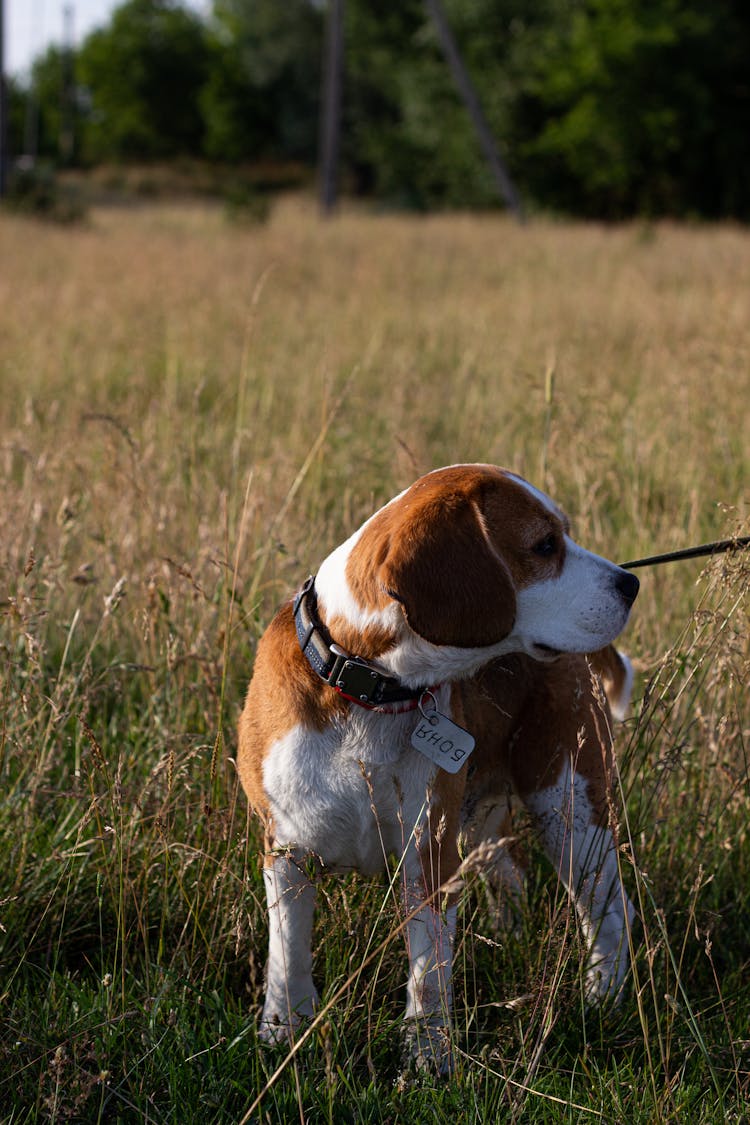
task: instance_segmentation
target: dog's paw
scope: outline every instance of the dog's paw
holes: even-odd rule
[[[617,1007],[623,998],[628,960],[626,953],[623,957],[617,952],[610,952],[602,956],[592,954],[589,958],[585,972],[584,983],[584,995],[587,1007],[591,1009]]]
[[[444,1023],[436,1019],[431,1020],[410,1018],[404,1021],[402,1067],[400,1082],[405,1084],[413,1077],[426,1078],[431,1076],[446,1077],[452,1074],[455,1068],[451,1039],[451,1028]]]
[[[586,1004],[590,1008],[616,1007],[623,997],[629,973],[631,934],[636,915],[631,903],[625,898],[625,907],[614,901],[598,924],[598,932],[590,945],[585,965],[584,988]]]
[[[267,996],[259,1023],[258,1030],[259,1039],[270,1046],[283,1046],[293,1042],[301,1026],[313,1018],[318,1001],[317,994],[314,989],[308,988],[300,1000],[293,1005],[290,1000],[279,1000],[277,996]]]
[[[293,1041],[295,1030],[299,1025],[299,1021],[291,1022],[281,1019],[278,1015],[268,1018],[264,1015],[261,1019],[258,1026],[258,1037],[260,1041],[270,1047],[286,1046]]]

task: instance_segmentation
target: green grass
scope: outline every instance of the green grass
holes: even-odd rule
[[[750,235],[739,229],[535,224],[521,231],[501,218],[455,216],[416,220],[352,213],[322,225],[303,201],[288,200],[263,228],[230,227],[220,211],[189,206],[95,211],[85,229],[59,230],[0,215],[0,330],[0,454],[4,507],[0,554],[0,1118],[4,1121],[295,1122],[497,1121],[722,1122],[746,1118],[750,1077],[750,850],[748,562],[733,557],[643,572],[643,589],[623,643],[640,667],[633,717],[619,731],[624,879],[639,911],[632,985],[618,1011],[583,1015],[579,935],[566,899],[540,858],[514,930],[499,929],[480,874],[466,885],[456,952],[457,1075],[449,1081],[400,1082],[399,1026],[405,978],[403,941],[387,885],[354,878],[323,883],[314,958],[325,1009],[294,1055],[260,1047],[255,1030],[263,983],[266,927],[256,840],[233,769],[236,719],[259,636],[276,606],[375,506],[427,469],[464,459],[505,463],[549,490],[568,511],[584,544],[617,560],[729,534],[747,527]]]

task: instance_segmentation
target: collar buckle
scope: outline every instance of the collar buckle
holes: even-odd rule
[[[422,687],[413,689],[402,686],[397,678],[381,671],[361,657],[347,653],[333,641],[317,614],[314,576],[310,576],[293,599],[293,612],[295,628],[300,648],[311,667],[321,680],[351,701],[365,708],[393,708],[397,711],[414,709],[426,689]]]
[[[376,705],[381,697],[384,678],[378,671],[364,661],[348,654],[333,642],[329,648],[336,658],[327,679],[329,684],[344,695],[366,705]]]

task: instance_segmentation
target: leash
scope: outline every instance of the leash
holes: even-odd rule
[[[643,558],[619,564],[622,569],[630,570],[649,565],[654,565],[694,558],[711,556],[730,551],[740,551],[750,547],[750,536],[718,541],[676,551]]]

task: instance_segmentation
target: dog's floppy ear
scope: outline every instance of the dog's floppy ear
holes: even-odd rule
[[[419,635],[434,644],[467,648],[482,647],[497,643],[512,631],[516,610],[514,589],[509,572],[488,541],[476,501],[464,494],[434,496],[426,504],[417,504],[409,511],[399,536],[391,538],[379,571],[379,581],[387,593],[401,604],[408,624]]]

